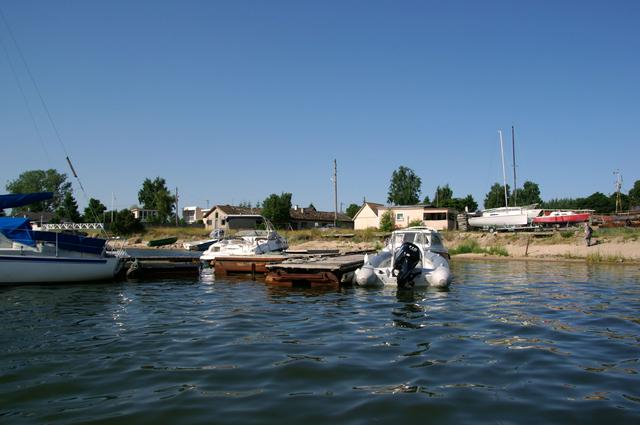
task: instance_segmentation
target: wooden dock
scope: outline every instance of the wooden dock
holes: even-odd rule
[[[233,256],[217,257],[213,260],[211,260],[211,264],[214,270],[216,276],[225,276],[241,274],[249,274],[255,281],[256,275],[264,275],[267,271],[267,265],[275,263],[279,263],[291,257],[280,255],[266,255],[244,256]]]
[[[174,276],[180,276],[197,277],[199,273],[199,257],[177,256],[136,256],[125,259],[124,266],[122,272],[127,279],[139,279]]]
[[[363,265],[364,261],[364,255],[359,253],[345,255],[315,258],[296,258],[272,264],[265,265],[267,272],[265,280],[267,284],[280,286],[293,287],[324,287],[337,288],[342,285],[351,285],[354,271]]]

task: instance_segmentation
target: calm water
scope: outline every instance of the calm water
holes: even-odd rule
[[[455,280],[450,292],[346,289],[338,291],[293,290],[275,289],[247,280],[218,280],[211,284],[192,280],[172,280],[132,283],[50,286],[20,286],[0,288],[0,423],[110,423],[191,424],[333,423],[464,424],[640,423],[640,267],[512,262],[470,262],[454,261]]]

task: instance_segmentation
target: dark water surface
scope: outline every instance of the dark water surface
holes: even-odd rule
[[[89,423],[210,424],[315,423],[358,424],[383,423],[412,424],[540,424],[563,423],[588,424],[640,424],[640,268],[636,266],[591,266],[583,264],[549,264],[534,262],[467,262],[453,261],[455,280],[449,292],[346,289],[335,291],[275,289],[247,280],[217,280],[212,284],[191,280],[169,280],[134,283],[0,287],[0,423]]]

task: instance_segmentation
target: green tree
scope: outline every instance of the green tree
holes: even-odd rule
[[[494,183],[485,197],[484,201],[484,205],[485,209],[495,208],[500,207],[504,207],[504,188],[506,187],[498,183]],[[511,192],[508,184],[506,185],[507,193]]]
[[[540,196],[540,190],[538,184],[530,181],[525,181],[522,188],[514,190],[512,196],[512,200],[520,205],[542,204],[542,200]]]
[[[360,208],[361,207],[354,203],[352,203],[347,207],[346,212],[346,213],[350,218],[354,219],[353,218],[357,213],[360,209]]]
[[[395,205],[413,205],[418,203],[421,190],[421,179],[415,174],[413,170],[407,167],[401,166],[392,174],[387,201]]]
[[[114,222],[111,224],[110,229],[113,233],[117,235],[121,235],[125,236],[134,233],[138,233],[143,231],[144,227],[140,221],[141,220],[136,219],[131,211],[127,209],[122,209],[124,210],[119,211],[115,216]]]
[[[455,209],[461,212],[467,209],[471,212],[476,211],[478,207],[477,203],[474,199],[472,195],[468,194],[465,198],[453,198],[446,202],[442,206]]]
[[[85,222],[104,222],[104,214],[107,209],[107,207],[98,200],[93,198],[89,198],[88,206],[84,209],[83,218]]]
[[[585,209],[592,209],[599,213],[607,213],[615,211],[615,194],[609,197],[600,192],[596,192],[586,198],[579,198],[578,203],[578,208]]]
[[[67,192],[64,197],[63,201],[56,211],[56,215],[57,221],[69,221],[75,223],[81,222],[81,217],[78,208],[76,200],[70,192]]]
[[[424,198],[422,203],[426,205],[432,204],[431,203],[430,199],[428,195],[426,195],[425,198]]]
[[[544,201],[541,205],[542,208],[549,209],[579,209],[580,198],[576,199],[572,198],[555,198],[548,201]]]
[[[640,207],[640,180],[636,180],[632,188],[628,192],[630,208],[639,207]]]
[[[392,211],[391,210],[387,210],[387,211],[383,213],[380,220],[380,224],[379,229],[384,232],[389,232],[393,231],[395,227],[395,223]]]
[[[144,209],[151,209],[158,210],[158,218],[153,222],[167,223],[172,215],[176,199],[167,188],[165,178],[157,177],[153,180],[145,179],[141,188],[138,193],[138,199]]]
[[[434,202],[437,207],[441,206],[445,206],[453,197],[453,192],[451,188],[447,184],[442,187],[438,186],[434,195]]]
[[[283,193],[279,196],[273,193],[262,202],[262,215],[271,221],[276,227],[285,227],[290,221],[291,202],[292,194],[290,193]]]
[[[39,192],[53,192],[54,195],[52,200],[39,202],[29,205],[15,208],[15,211],[22,212],[26,211],[39,212],[54,212],[60,205],[66,194],[72,192],[71,183],[66,181],[67,177],[66,174],[62,174],[53,169],[46,170],[32,170],[24,172],[16,179],[7,183],[6,188],[8,192],[13,194]]]

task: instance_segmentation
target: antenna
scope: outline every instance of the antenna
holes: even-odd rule
[[[613,173],[616,177],[616,181],[615,185],[616,189],[616,201],[615,210],[617,214],[622,208],[621,195],[620,191],[622,187],[622,177],[619,170],[615,170]]]

